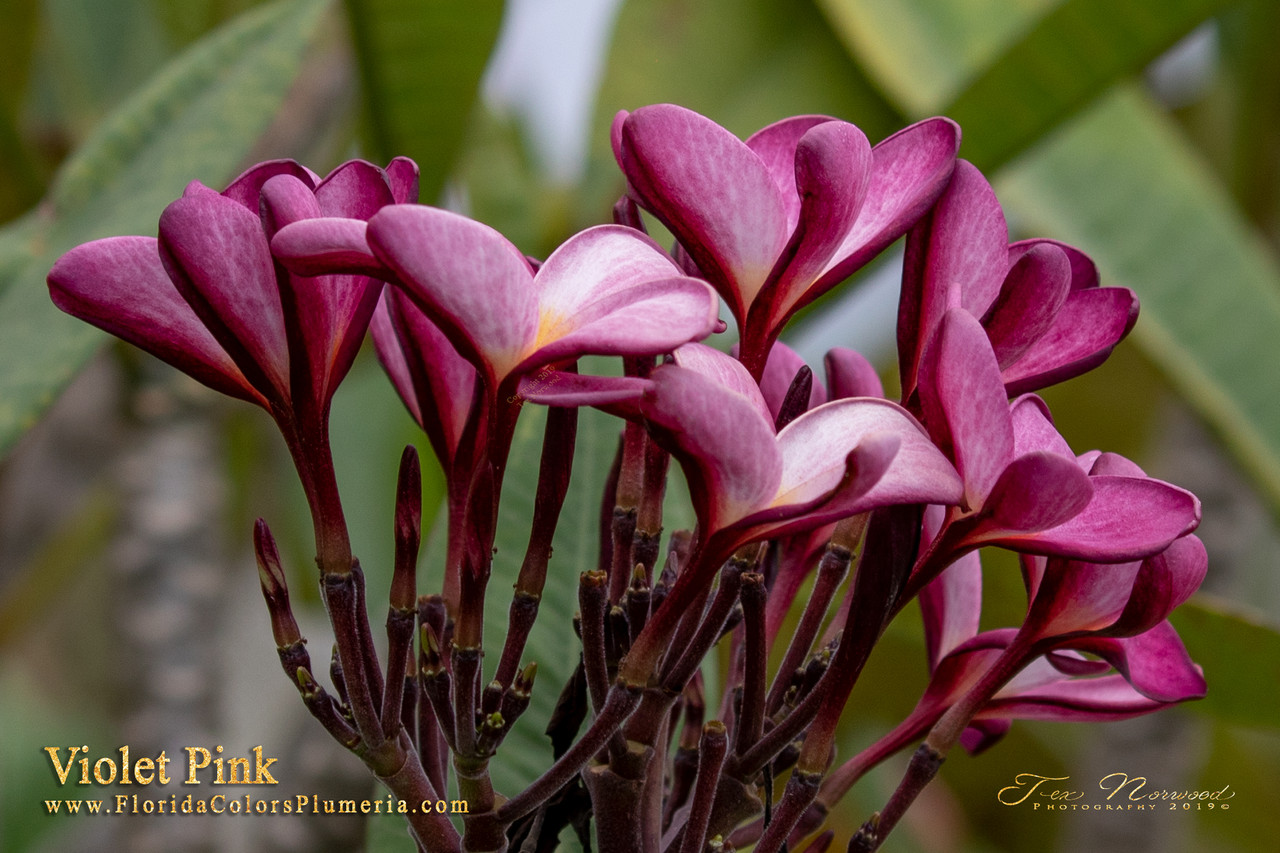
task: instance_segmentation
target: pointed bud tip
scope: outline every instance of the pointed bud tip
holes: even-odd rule
[[[319,690],[319,686],[307,668],[303,667],[299,667],[295,675],[298,686],[301,692],[305,695],[315,695]]]
[[[277,597],[283,592],[287,595],[287,588],[277,545],[265,521],[260,518],[255,522],[254,533],[254,547],[258,565],[260,581],[264,593],[269,600]]]

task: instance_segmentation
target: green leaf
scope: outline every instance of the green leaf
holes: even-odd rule
[[[37,6],[29,0],[0,0],[0,20],[6,23],[0,29],[0,159],[7,165],[0,173],[0,220],[4,220],[26,208],[37,200],[42,189],[42,175],[23,138],[20,120],[37,29]]]
[[[1193,659],[1203,667],[1208,686],[1207,697],[1187,706],[1224,722],[1255,728],[1273,730],[1280,729],[1280,719],[1274,711],[1280,704],[1280,631],[1261,622],[1257,616],[1233,610],[1228,605],[1199,596],[1178,609],[1171,618]]]
[[[55,257],[78,243],[115,234],[154,233],[161,210],[194,178],[214,186],[225,184],[241,168],[253,145],[275,115],[295,75],[329,0],[283,0],[237,19],[180,56],[112,114],[61,169],[48,196],[35,215],[0,234],[0,366],[0,452],[8,450],[102,341],[99,333],[54,309],[43,280]]]
[[[909,115],[924,116],[938,110],[960,92],[966,79],[988,64],[1038,18],[1055,4],[1055,0],[954,0],[945,3],[934,0],[816,0],[845,46],[891,100]]]
[[[736,133],[746,136],[768,123],[798,113],[833,114],[858,124],[873,142],[898,129],[900,122],[853,64],[824,21],[809,4],[785,0],[708,0],[694,4],[683,0],[630,0],[621,9],[606,77],[602,85],[595,142],[607,151],[607,126],[618,109],[633,110],[646,104],[670,101],[704,113]]]
[[[39,45],[35,65],[37,76],[33,82],[43,120],[63,126],[70,133],[72,146],[82,141],[95,124],[145,82],[173,54],[163,27],[149,5],[132,0],[42,0]]]
[[[1137,73],[1197,25],[1229,4],[1230,0],[1165,0],[1156,5],[1147,0],[1072,0],[1051,11],[992,64],[986,67],[943,111],[965,129],[965,156],[983,169],[994,169],[1124,77]]]
[[[498,34],[503,8],[502,0],[473,0],[464,4],[447,0],[346,0],[362,78],[373,152],[382,162],[399,155],[412,157],[421,168],[421,200],[432,203],[439,195],[461,146],[483,72]]]
[[[1275,509],[1280,514],[1280,399],[1274,392],[1273,370],[1280,361],[1280,268],[1210,172],[1154,104],[1138,91],[1122,89],[1100,102],[1005,173],[996,188],[1017,222],[1083,247],[1097,262],[1107,283],[1133,287],[1142,302],[1142,313],[1132,336],[1172,384],[1218,434]]]
[[[1230,4],[1232,0],[1170,0],[1155,5],[1149,0],[1069,0],[1056,4],[1048,0],[957,0],[948,3],[888,0],[818,0],[833,26],[888,94],[907,113],[916,117],[939,111],[960,123],[965,132],[964,156],[985,170],[996,168],[1123,78],[1138,72],[1196,26]]]

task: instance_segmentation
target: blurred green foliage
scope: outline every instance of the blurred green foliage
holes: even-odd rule
[[[381,162],[398,153],[416,157],[423,170],[424,201],[449,193],[533,255],[544,255],[576,229],[605,220],[622,187],[607,141],[614,112],[660,101],[681,102],[743,135],[784,116],[817,111],[853,120],[875,141],[925,114],[949,113],[965,127],[963,153],[991,175],[1017,234],[1057,237],[1078,244],[1097,260],[1107,282],[1133,287],[1144,305],[1135,335],[1105,368],[1048,395],[1077,450],[1100,445],[1142,457],[1144,445],[1161,443],[1164,415],[1188,407],[1218,438],[1273,519],[1280,518],[1280,402],[1272,376],[1280,358],[1280,57],[1274,49],[1280,9],[1266,0],[627,0],[620,9],[597,98],[588,158],[578,183],[553,182],[540,172],[523,128],[479,99],[481,75],[497,41],[503,3],[435,0],[0,0],[0,222],[0,369],[0,450],[9,452],[103,341],[49,305],[42,277],[58,254],[76,243],[113,233],[153,233],[159,212],[191,178],[220,186],[255,158],[299,156],[320,173],[355,152]],[[1175,620],[1210,682],[1210,699],[1175,712],[1192,733],[1195,784],[1228,781],[1240,792],[1232,812],[1191,817],[1188,850],[1261,851],[1276,832],[1274,809],[1266,805],[1280,772],[1275,583],[1262,579],[1236,585],[1252,592],[1246,602],[1198,601]],[[1019,723],[1006,741],[979,759],[956,758],[896,842],[903,851],[1019,851],[1065,843],[1068,821],[998,806],[993,794],[1017,772],[1068,773],[1087,754],[1094,729]],[[533,709],[509,739],[496,781],[513,789],[544,767],[548,753],[539,730],[575,657],[564,636],[577,587],[569,581],[595,561],[594,523],[601,470],[616,441],[616,422],[584,412],[575,479],[530,655],[541,666]],[[334,442],[356,546],[369,573],[374,619],[388,570],[394,470],[401,445],[422,442],[370,357],[361,359],[334,403]],[[225,418],[235,538],[267,513],[301,579],[309,567],[306,509],[265,420],[248,411]],[[911,706],[926,677],[918,621],[910,612],[891,628],[855,696],[845,750],[865,744]],[[3,577],[4,651],[75,579],[47,568],[101,538],[102,512],[83,511],[31,560]],[[5,672],[0,766],[8,790],[36,777],[30,743],[71,729],[56,701]],[[1163,100],[1144,77],[1152,62],[1196,29],[1208,54],[1189,94]],[[536,475],[540,412],[522,420],[504,497],[504,519],[528,518]],[[528,528],[512,522],[501,529],[489,604],[489,637],[504,634],[507,587],[518,566]],[[859,787],[833,823],[844,838],[881,803],[902,765],[894,763]],[[8,801],[0,825],[0,848],[23,850],[52,825]],[[1023,597],[1015,566],[992,560],[986,593],[999,615],[1016,619]],[[1250,546],[1249,571],[1273,566],[1274,528]],[[428,463],[426,505],[438,506],[441,479]],[[106,730],[111,719],[92,713],[77,726]],[[380,835],[375,849],[395,850],[404,836]],[[336,69],[341,83],[326,90],[323,72]],[[429,550],[421,584],[434,587]]]

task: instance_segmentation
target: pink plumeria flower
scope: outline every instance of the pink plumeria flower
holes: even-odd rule
[[[348,571],[351,557],[328,449],[327,422],[332,394],[353,363],[383,284],[360,275],[340,275],[318,283],[295,275],[275,264],[268,243],[275,231],[301,219],[331,216],[366,218],[382,207],[417,197],[417,168],[410,160],[396,159],[385,171],[362,161],[347,162],[322,180],[290,160],[255,165],[220,194],[194,181],[161,215],[158,238],[115,236],[73,248],[54,265],[48,279],[52,299],[61,309],[144,349],[214,389],[264,407],[278,423],[297,465],[316,523],[318,550],[333,571]]]
[[[1004,721],[971,736],[970,747],[1002,731],[1013,718],[1072,720],[1117,719],[1157,710],[1167,705],[1205,695],[1203,672],[1193,663],[1167,617],[1199,587],[1207,571],[1207,556],[1201,541],[1190,535],[1177,539],[1165,551],[1141,561],[1102,565],[1055,557],[1023,556],[1030,601],[1027,616],[1021,628],[976,633],[980,578],[975,558],[952,567],[920,595],[928,623],[934,623],[931,659],[937,661],[930,689],[934,706],[952,703],[1002,656],[1021,656],[1022,664],[976,715],[975,720]]]
[[[116,237],[81,245],[60,258],[49,275],[50,295],[60,308],[143,348],[217,390],[257,403],[286,419],[296,405],[322,411],[358,350],[381,285],[360,277],[317,286],[275,268],[267,243],[277,228],[304,217],[328,215],[369,216],[379,207],[416,196],[416,168],[410,160],[394,160],[386,172],[358,160],[342,165],[322,181],[292,161],[267,162],[251,169],[220,194],[195,182],[162,213],[158,238]]]
[[[953,166],[959,142],[959,127],[941,117],[920,122],[871,147],[863,133],[851,124],[824,116],[800,116],[769,125],[744,142],[710,120],[682,107],[662,103],[618,114],[613,126],[613,146],[631,197],[670,230],[699,270],[727,302],[740,328],[741,358],[757,378],[783,325],[795,312],[852,274],[911,227],[942,192]]]
[[[385,209],[365,223],[354,220],[315,220],[282,230],[272,245],[278,257],[298,271],[363,268],[388,278],[416,304],[480,372],[492,394],[512,394],[521,379],[546,366],[573,360],[584,354],[654,355],[702,338],[718,328],[717,299],[706,283],[689,277],[651,239],[625,226],[597,226],[573,236],[536,269],[505,237],[486,225],[441,209],[417,205],[400,205]]]
[[[874,367],[860,354],[848,348],[832,348],[824,358],[825,384],[812,380],[806,404],[797,411],[784,412],[783,408],[798,373],[810,368],[796,352],[781,342],[776,342],[771,349],[760,383],[760,392],[776,425],[782,419],[788,423],[798,415],[832,400],[856,397],[883,398],[883,388]],[[782,537],[777,544],[777,572],[770,582],[770,592],[766,604],[766,635],[772,643],[804,581],[813,571],[818,555],[830,540],[835,524],[828,523],[792,536]]]
[[[775,435],[772,415],[756,384],[738,361],[706,346],[691,344],[676,350],[675,363],[655,369],[639,410],[669,445],[686,470],[703,538],[730,552],[746,542],[798,532],[877,507],[901,503],[951,503],[959,499],[961,484],[954,470],[907,411],[890,401],[874,398],[841,399],[821,405],[801,415]]]
[[[1051,240],[1028,240],[1009,245],[1007,225],[999,203],[987,181],[975,167],[962,160],[957,163],[949,185],[929,214],[908,235],[898,326],[898,341],[903,399],[909,402],[916,389],[921,359],[947,311],[960,307],[980,320],[995,353],[1006,392],[1010,396],[1042,388],[1083,373],[1102,363],[1133,326],[1138,314],[1138,301],[1130,289],[1100,286],[1096,267],[1082,251]]]
[[[1124,565],[1094,565],[1060,558],[1026,557],[1023,561],[1031,599],[1023,626],[979,632],[981,601],[981,566],[976,552],[963,556],[920,593],[931,679],[916,707],[897,727],[837,770],[823,786],[823,801],[834,802],[866,771],[893,754],[918,742],[948,710],[979,685],[997,666],[1008,675],[999,685],[986,685],[990,693],[969,722],[960,742],[973,753],[987,748],[1006,733],[1012,720],[1093,721],[1119,720],[1154,712],[1176,703],[1202,697],[1207,691],[1201,668],[1192,661],[1167,616],[1203,582],[1208,559],[1197,537],[1185,536],[1154,557]],[[926,518],[926,538],[941,521],[942,513],[933,507]]]
[[[650,375],[638,408],[653,436],[678,460],[685,472],[698,523],[694,548],[663,605],[648,624],[627,659],[628,677],[642,677],[676,622],[678,611],[707,587],[724,561],[743,545],[806,531],[877,507],[898,504],[950,503],[959,499],[962,485],[955,471],[908,412],[890,401],[873,398],[835,400],[802,414],[775,434],[773,417],[754,379],[738,360],[705,346],[691,343],[675,351],[675,363],[660,365]]]
[[[985,331],[969,312],[954,308],[944,315],[921,367],[919,388],[925,424],[934,440],[954,462],[964,481],[964,499],[949,511],[946,525],[926,556],[936,567],[949,563],[966,550],[985,545],[999,545],[1023,552],[1067,556],[1095,562],[1123,562],[1156,554],[1199,524],[1200,502],[1189,492],[1147,476],[1129,462],[1121,466],[1113,454],[1076,457],[1053,426],[1043,402],[1030,394],[1008,404],[998,365]],[[916,590],[931,577],[923,576],[911,579]]]

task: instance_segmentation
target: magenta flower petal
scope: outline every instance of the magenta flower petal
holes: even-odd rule
[[[702,115],[670,104],[646,106],[627,115],[621,126],[620,165],[639,201],[669,228],[741,320],[788,241],[787,216],[777,185],[759,157],[733,135]]]
[[[784,462],[769,422],[762,416],[756,403],[689,369],[672,365],[659,367],[651,374],[652,390],[644,396],[641,406],[644,416],[665,431],[675,445],[672,451],[699,474],[688,479],[700,523],[708,536],[769,503],[777,492]]]
[[[648,380],[629,376],[593,376],[557,370],[545,370],[521,378],[517,391],[520,398],[543,405],[568,407],[594,406],[624,417],[640,417],[638,399],[652,386]]]
[[[293,221],[272,236],[272,253],[294,272],[304,275],[339,273],[361,274],[386,279],[392,275],[388,267],[374,257],[368,245],[366,220],[384,205],[417,200],[418,168],[409,158],[396,158],[384,171],[360,160],[345,164],[320,183],[314,193],[321,212],[303,221]]]
[[[807,367],[803,359],[788,346],[778,341],[771,349],[759,385],[760,391],[766,401],[771,416],[776,419],[794,380],[801,368]],[[822,386],[815,378],[811,385],[806,410],[814,408],[827,401],[827,396]],[[742,374],[750,381],[750,375],[743,369]]]
[[[976,550],[961,557],[921,590],[919,598],[931,671],[937,668],[939,661],[960,645],[978,634],[980,625],[982,578],[980,556]]]
[[[1175,629],[1166,621],[1137,636],[1120,638],[1092,638],[1071,644],[1076,648],[1096,654],[1108,661],[1143,695],[1160,702],[1176,702],[1204,696],[1207,689],[1201,668],[1192,661]]]
[[[782,259],[788,260],[784,270],[775,269],[776,282],[767,291],[770,325],[779,329],[797,307],[812,300],[825,291],[814,284],[857,221],[872,177],[872,153],[866,137],[858,128],[846,122],[832,121],[814,126],[799,141],[794,156],[795,184],[801,204],[800,215]]]
[[[1011,395],[1044,387],[1084,373],[1105,361],[1116,344],[1126,336],[1136,321],[1138,313],[1138,301],[1132,292],[1124,288],[1107,287],[1073,291],[1054,317],[1054,321],[1041,337],[1024,350],[1020,357],[1005,370],[1004,379]]]
[[[844,239],[814,289],[815,295],[825,291],[860,268],[917,222],[945,189],[957,162],[955,158],[960,144],[960,127],[947,118],[930,118],[907,127],[882,141],[873,148],[871,178],[857,222]],[[797,307],[810,301],[806,298]]]
[[[1070,676],[1088,676],[1099,675],[1109,672],[1112,668],[1110,664],[1103,660],[1085,657],[1074,649],[1067,648],[1047,651],[1042,657],[1058,672]]]
[[[1093,456],[1088,454],[1082,455],[1079,459],[1082,467],[1087,467],[1089,474],[1095,476],[1103,475],[1138,478],[1145,478],[1146,474],[1137,464],[1120,454],[1108,452],[1100,452]]]
[[[1013,532],[1035,532],[1061,525],[1075,516],[1089,504],[1093,494],[1090,477],[1070,458],[1043,451],[1037,451],[1015,458],[1001,473],[986,501],[987,517],[983,526]]]
[[[1028,534],[1001,534],[983,538],[987,544],[1001,544],[1016,550],[1064,556],[1093,562],[1114,563],[1144,558],[1164,550],[1176,539],[1194,529],[1200,518],[1199,501],[1189,492],[1155,479],[1111,476],[1094,476],[1090,478],[1093,489],[1092,498],[1083,510],[1069,520],[1050,529]]]
[[[320,215],[335,217],[345,217],[366,220],[383,207],[399,201],[392,192],[387,171],[365,161],[353,160],[341,165],[328,175],[316,187],[314,195],[320,209]],[[401,157],[400,162],[413,163]],[[416,173],[416,165],[412,171]]]
[[[162,266],[155,238],[117,236],[76,247],[60,258],[49,273],[48,281],[53,302],[62,310],[127,341],[173,365],[217,391],[264,406],[268,402],[251,384],[176,289]]]
[[[257,216],[260,208],[260,195],[263,185],[273,177],[287,175],[294,177],[307,186],[314,188],[320,181],[319,176],[295,161],[282,159],[256,164],[248,169],[234,180],[220,195],[237,202]]]
[[[175,285],[251,382],[258,388],[272,388],[277,401],[289,400],[291,390],[287,336],[274,265],[258,216],[239,203],[197,185],[163,211],[159,225],[161,257]]]
[[[890,459],[899,452],[904,437],[910,438],[909,430],[915,432],[921,441],[916,444],[927,444],[930,450],[936,451],[904,411],[888,401],[864,400],[842,400],[823,405],[798,417],[778,434],[777,441],[783,460],[783,469],[777,492],[769,503],[774,506],[810,503],[832,492],[846,476],[846,459],[867,437],[881,434],[894,436],[898,439],[889,455]]]
[[[937,714],[956,701],[975,684],[987,670],[999,660],[1018,633],[1016,629],[1006,628],[982,632],[962,642],[942,658],[931,675],[930,681],[919,706],[933,705]]]
[[[866,358],[856,351],[847,348],[837,347],[830,350],[825,356],[824,364],[827,381],[829,399],[837,399],[851,397],[884,397],[883,385],[875,368]]]
[[[399,289],[389,288],[383,292],[370,324],[370,328],[379,359],[405,405],[427,435],[439,459],[447,465],[457,452],[474,395],[476,371],[453,347],[444,334]]]
[[[330,276],[317,279],[281,271],[277,278],[281,298],[287,306],[285,314],[293,340],[300,343],[305,352],[308,375],[300,375],[300,360],[295,357],[292,364],[294,388],[312,389],[317,405],[324,405],[348,371],[359,349],[382,288],[382,282],[363,276]],[[363,193],[365,206],[358,209],[363,216],[391,201],[382,170],[367,163],[354,161],[340,167],[315,192],[292,176],[277,176],[264,183],[261,197],[263,219],[268,232],[293,222],[310,221],[321,212],[322,200],[317,194],[336,182],[348,196]]]
[[[1010,403],[1009,410],[1014,436],[1014,456],[1037,452],[1046,452],[1055,454],[1067,459],[1072,459],[1074,455],[1069,445],[1054,426],[1048,407],[1038,395],[1026,394]],[[1135,476],[1143,476],[1140,471]]]
[[[674,350],[674,362],[680,366],[696,372],[723,387],[746,398],[755,408],[766,423],[773,423],[776,415],[765,394],[738,360],[709,346],[698,343],[691,343]]]
[[[968,312],[957,309],[946,313],[921,365],[920,396],[926,423],[938,446],[950,455],[965,482],[965,500],[970,508],[981,506],[1010,460],[1013,451],[1014,437],[1003,384],[987,337],[977,320]]]
[[[403,346],[400,340],[401,334],[388,303],[392,291],[384,290],[370,322],[370,331],[378,358],[396,391],[412,417],[420,426],[424,426],[423,408],[418,399],[418,389],[415,384],[414,372],[409,363],[410,348]],[[439,340],[447,342],[442,333],[422,315],[420,311],[414,308],[431,330],[426,334],[438,336]],[[436,437],[431,436],[433,446],[444,446],[443,441],[437,442]],[[438,447],[436,456],[443,458]]]
[[[417,202],[419,197],[420,171],[415,161],[407,157],[400,156],[393,159],[386,168],[386,178],[391,190],[394,203],[400,204]]]
[[[1054,244],[1041,244],[1031,248],[1013,264],[996,299],[982,319],[1002,371],[1013,364],[1034,344],[1043,337],[1070,293],[1071,279],[1071,264],[1065,253]]]
[[[822,123],[838,121],[834,118],[818,115],[805,115],[787,118],[771,124],[751,135],[745,143],[759,158],[774,181],[786,212],[788,232],[793,232],[800,218],[801,200],[797,185],[796,151],[802,137],[812,128]]]
[[[669,351],[689,341],[704,338],[718,325],[718,300],[705,282],[685,277],[672,260],[647,236],[620,226],[601,226],[579,233],[556,250],[539,269],[533,285],[537,294],[539,318],[534,357],[526,366],[551,362],[586,353],[638,355]]]
[[[310,186],[292,175],[279,175],[271,178],[262,184],[260,191],[260,211],[265,214],[264,226],[269,237],[285,225],[295,222],[313,219],[322,215],[322,210],[314,189]]]
[[[783,454],[783,470],[777,493],[766,507],[740,522],[740,526],[756,526],[755,539],[766,533],[771,537],[797,532],[883,506],[907,504],[952,504],[958,500],[963,488],[957,473],[911,416],[898,405],[883,399],[862,398],[833,401],[799,416],[778,434],[777,443]]]
[[[793,535],[855,515],[881,505],[914,502],[911,495],[892,494],[875,498],[868,498],[873,489],[888,473],[901,446],[900,437],[892,432],[875,432],[865,435],[846,455],[839,466],[816,464],[809,454],[799,453],[801,466],[793,459],[791,469],[784,472],[784,481],[770,506],[753,514],[739,523],[741,529],[751,528],[750,541]]]
[[[890,401],[874,398],[858,398],[834,401],[814,412],[830,407],[858,408],[857,421],[876,424],[880,433],[896,435],[899,443],[898,449],[886,473],[861,496],[848,495],[841,506],[842,514],[849,515],[880,507],[904,504],[931,504],[956,505],[962,498],[964,485],[955,468],[937,448],[916,421],[903,409]],[[801,420],[815,413],[811,412],[789,425],[788,430]],[[798,440],[804,434],[797,431],[791,441]]]
[[[1019,719],[1072,722],[1121,720],[1163,709],[1165,703],[1151,699],[1136,691],[1122,675],[1114,674],[1095,678],[1062,680],[1021,691],[1007,688],[996,695],[977,715],[976,720]]]
[[[970,164],[960,159],[956,164],[950,183],[932,211],[908,234],[897,333],[904,400],[914,391],[921,359],[947,311],[958,306],[981,318],[998,295],[1008,269],[1007,226],[1000,205],[985,178]]]
[[[360,274],[385,278],[393,276],[390,269],[373,255],[367,241],[367,223],[360,220],[332,217],[321,217],[292,223],[281,228],[271,240],[271,252],[293,272],[303,275],[317,275],[333,273]]]
[[[1038,585],[1023,629],[1039,636],[1067,635],[1077,632],[1095,632],[1111,627],[1124,611],[1134,591],[1141,567],[1141,562],[1106,565],[1059,558],[1045,560],[1043,574]]]
[[[380,210],[369,222],[368,241],[376,256],[390,267],[414,302],[447,333],[459,351],[488,373],[491,380],[506,376],[532,347],[538,333],[538,313],[532,284],[533,272],[521,253],[494,229],[459,215],[427,206],[393,205]]]
[[[1095,288],[1099,285],[1099,275],[1096,265],[1088,255],[1072,245],[1047,238],[1034,238],[1016,242],[1009,245],[1009,262],[1010,268],[1025,254],[1039,247],[1052,246],[1064,253],[1068,259],[1071,269],[1071,287],[1073,291]]]
[[[688,277],[647,282],[633,287],[624,293],[615,293],[582,307],[573,315],[543,312],[543,322],[539,329],[538,348],[521,365],[525,369],[590,353],[606,355],[649,355],[671,350],[685,343],[705,337],[717,326],[715,293],[705,283]]]
[[[592,303],[616,295],[645,282],[683,277],[683,272],[651,238],[633,229],[615,225],[601,225],[577,233],[554,251],[539,268],[535,286],[545,325],[570,321],[573,315]]]
[[[1116,636],[1136,635],[1150,629],[1165,619],[1199,588],[1207,573],[1208,559],[1203,543],[1192,534],[1175,540],[1166,550],[1144,561],[1133,587],[1133,592],[1122,614],[1107,632]]]

